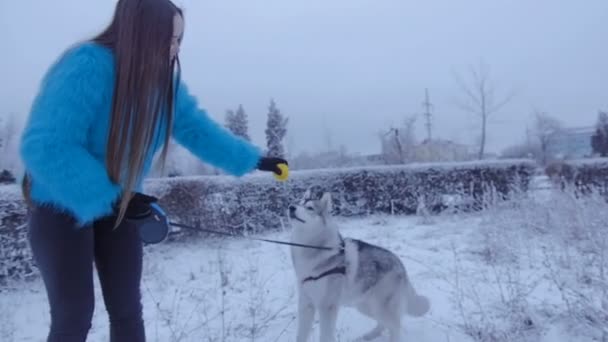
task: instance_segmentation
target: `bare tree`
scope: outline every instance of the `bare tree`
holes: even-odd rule
[[[546,165],[549,157],[549,147],[555,138],[556,135],[561,131],[563,126],[560,121],[544,112],[535,109],[534,115],[535,121],[535,131],[539,149],[538,149],[540,154],[538,158],[543,165]]]
[[[391,164],[395,163],[400,164],[410,162],[414,159],[415,131],[416,116],[414,115],[405,118],[403,126],[397,127],[392,127],[386,132],[380,135],[382,146],[382,153],[386,163]]]
[[[382,149],[382,154],[387,164],[395,164],[393,163],[402,164],[405,162],[403,154],[403,148],[400,137],[400,132],[399,128],[391,127],[387,132],[381,135]]]
[[[0,171],[3,169],[7,169],[15,172],[18,166],[19,161],[18,154],[18,147],[17,136],[19,129],[17,120],[17,116],[15,113],[11,113],[4,116],[5,117],[0,116],[0,155],[4,156],[0,160]]]
[[[460,108],[478,116],[481,123],[480,127],[481,131],[480,144],[478,158],[483,160],[487,138],[487,127],[489,118],[503,108],[506,104],[512,100],[514,93],[510,92],[503,96],[496,96],[496,88],[490,77],[489,67],[482,62],[480,62],[477,68],[470,66],[469,69],[471,79],[469,84],[457,73],[455,75],[456,80],[464,94],[464,98],[458,102]]]

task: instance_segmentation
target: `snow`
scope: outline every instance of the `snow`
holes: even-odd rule
[[[515,166],[525,167],[534,169],[538,166],[535,161],[528,159],[497,159],[495,160],[471,161],[456,162],[418,163],[387,165],[376,165],[354,166],[335,168],[326,168],[295,170],[290,170],[290,177],[299,177],[303,178],[318,177],[321,175],[333,175],[345,173],[350,173],[363,171],[376,172],[414,171],[439,170],[447,171],[466,170],[481,168],[506,169]],[[207,179],[227,183],[242,181],[246,181],[269,178],[267,172],[256,171],[240,178],[227,175],[203,175],[176,177],[175,180],[186,180],[191,181]],[[147,181],[152,184],[165,181],[165,178],[152,178]]]
[[[574,166],[584,166],[605,167],[608,163],[608,158],[596,157],[594,158],[589,158],[570,160],[565,161],[566,164]]]
[[[253,334],[258,341],[286,341],[294,336],[296,299],[288,247],[247,240],[223,240],[219,239],[153,246],[146,249],[144,279],[142,286],[147,333],[150,341],[201,341],[222,336],[222,283],[219,261],[223,263],[225,297],[224,295],[226,341],[250,341]],[[452,314],[445,286],[433,272],[443,273],[442,256],[437,250],[446,247],[459,229],[458,224],[447,222],[434,226],[417,225],[414,218],[375,217],[362,220],[341,220],[344,234],[374,242],[390,248],[403,257],[414,282],[421,292],[430,295],[436,303],[432,315],[423,319],[411,319],[406,322],[407,336],[420,341],[444,340],[450,335],[452,341],[466,341],[463,336],[445,326]],[[2,318],[1,332],[13,332],[14,341],[41,341],[49,321],[43,288],[40,280],[26,284],[19,284],[18,289],[0,294],[0,312],[12,312]],[[372,322],[350,309],[344,309],[340,315],[338,332],[341,340],[351,340],[374,326]],[[90,341],[107,341],[108,326],[100,291],[96,282],[97,301]],[[288,239],[288,231],[265,236],[277,239]],[[444,235],[443,230],[454,232]],[[413,261],[425,260],[422,264]]]
[[[0,185],[0,201],[3,201],[14,200],[21,197],[21,187],[18,185],[14,184],[11,184],[7,185]]]
[[[343,235],[360,239],[391,249],[402,259],[416,289],[431,300],[431,312],[422,318],[405,317],[404,338],[408,341],[529,341],[552,342],[574,341],[589,342],[608,337],[606,321],[608,314],[608,260],[604,253],[608,248],[608,203],[596,195],[580,197],[553,189],[548,176],[536,176],[531,183],[531,192],[506,201],[488,197],[481,212],[446,212],[435,216],[421,211],[419,216],[376,214],[359,217],[335,217]],[[191,237],[145,248],[142,292],[148,341],[291,341],[295,339],[297,297],[288,247],[240,238]],[[30,281],[16,280],[0,289],[0,341],[43,341],[49,324],[48,307],[42,281],[36,278]],[[337,341],[352,341],[374,327],[374,323],[351,308],[343,308],[338,316]],[[96,306],[89,341],[108,341],[108,323],[99,283],[95,277]],[[185,180],[158,180],[147,183],[156,193],[165,194]],[[289,241],[289,226],[252,236]],[[0,187],[0,198],[17,198],[18,186]],[[311,340],[317,342],[318,324]],[[221,200],[213,210],[223,210]],[[374,342],[388,341],[385,335]]]
[[[357,238],[389,248],[401,257],[417,290],[431,299],[432,307],[428,315],[421,318],[406,317],[403,327],[406,341],[448,341],[461,342],[478,340],[507,341],[593,341],[593,333],[582,334],[583,327],[564,313],[563,296],[542,267],[541,245],[551,246],[545,232],[536,234],[532,227],[550,228],[558,217],[546,217],[551,211],[543,212],[541,205],[557,200],[544,188],[542,197],[522,199],[521,206],[511,203],[498,204],[486,212],[474,214],[454,214],[430,217],[377,215],[356,219],[336,218],[343,235]],[[205,238],[146,247],[142,288],[148,341],[290,341],[294,339],[296,326],[296,294],[288,247],[243,239]],[[45,294],[40,279],[26,283],[20,282],[0,293],[0,338],[4,341],[39,341],[44,339],[49,320]],[[349,307],[340,311],[338,322],[338,341],[352,341],[373,327],[375,323]],[[108,324],[100,291],[96,278],[96,307],[89,341],[108,341]],[[289,240],[289,228],[283,231],[260,235],[266,238]],[[571,206],[567,199],[561,198],[564,202],[557,205]],[[311,340],[317,341],[318,324]],[[375,342],[387,341],[386,335]]]
[[[478,161],[448,162],[424,163],[419,162],[406,164],[384,165],[371,165],[334,168],[302,170],[292,171],[293,174],[304,177],[316,177],[321,173],[331,174],[355,172],[361,171],[378,172],[413,171],[441,170],[446,171],[468,170],[478,168],[484,168],[503,169],[510,168],[514,166],[522,166],[534,169],[538,165],[533,160],[525,159],[501,159],[491,160]]]

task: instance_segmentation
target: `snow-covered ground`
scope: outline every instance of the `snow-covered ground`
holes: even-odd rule
[[[284,341],[294,339],[296,296],[288,247],[247,240],[202,240],[181,244],[168,244],[147,248],[145,259],[145,279],[142,284],[147,332],[150,341],[215,341],[223,338],[227,341]],[[444,341],[449,335],[452,342],[468,340],[449,326],[455,313],[450,302],[450,287],[440,278],[447,275],[452,264],[445,261],[452,243],[465,244],[467,233],[477,220],[445,221],[435,225],[419,225],[416,218],[377,217],[360,220],[340,221],[345,235],[361,238],[390,248],[403,258],[419,291],[431,297],[434,305],[432,312],[427,318],[406,320],[404,330],[416,341]],[[0,299],[3,315],[0,330],[6,334],[12,332],[14,341],[41,341],[49,321],[42,284],[35,282],[24,286],[15,292],[2,294]],[[349,341],[373,327],[373,323],[352,310],[348,309],[342,312],[339,319],[339,335],[341,341]],[[91,341],[107,341],[108,325],[102,300],[98,288],[96,309],[91,337]],[[288,232],[267,235],[277,239],[288,239]]]
[[[567,284],[576,285],[581,272],[586,273],[591,282],[598,281],[594,267],[606,262],[589,261],[589,270],[585,271],[576,257],[584,257],[572,243],[570,249],[559,238],[582,220],[599,223],[608,213],[597,213],[606,208],[605,202],[577,206],[578,200],[553,194],[550,189],[543,189],[544,195],[496,206],[476,215],[453,214],[430,218],[378,216],[361,219],[337,219],[345,236],[356,237],[391,249],[402,258],[417,290],[431,299],[432,307],[428,315],[421,318],[406,318],[403,327],[405,341],[547,341],[593,341],[598,335],[594,314],[604,312],[594,301],[571,295]],[[152,246],[146,249],[144,281],[142,285],[148,341],[294,341],[296,325],[296,294],[288,247],[261,242],[237,239],[206,239]],[[49,321],[46,300],[41,281],[15,285],[13,290],[0,292],[0,341],[43,341]],[[338,341],[352,341],[373,327],[375,323],[351,309],[342,309],[338,321]],[[98,285],[96,307],[90,341],[108,342],[108,321]],[[288,240],[289,231],[264,235],[270,238]],[[578,289],[592,297],[600,294],[591,287]],[[577,275],[572,277],[556,272],[564,267]],[[571,256],[570,265],[564,266],[563,255]],[[590,242],[581,230],[580,241]],[[565,208],[571,208],[572,212],[564,213]],[[387,341],[385,336],[375,341]],[[312,340],[318,338],[316,329]]]

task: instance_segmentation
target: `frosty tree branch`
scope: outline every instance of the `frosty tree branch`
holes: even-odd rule
[[[466,82],[459,74],[455,73],[455,79],[464,95],[462,100],[458,101],[457,105],[463,110],[474,114],[478,116],[481,122],[481,134],[478,158],[483,160],[487,139],[487,125],[490,117],[499,111],[511,101],[515,95],[513,91],[501,97],[495,96],[495,86],[490,78],[489,68],[481,61],[477,68],[470,66],[469,71],[471,79],[470,82]]]

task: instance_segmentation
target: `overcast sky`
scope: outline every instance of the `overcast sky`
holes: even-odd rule
[[[477,119],[458,109],[455,103],[463,95],[454,78],[454,71],[466,72],[468,65],[484,61],[489,65],[498,95],[514,90],[517,96],[496,115],[489,129],[489,148],[495,151],[522,138],[533,108],[543,109],[570,126],[593,125],[598,109],[608,109],[608,1],[604,0],[423,0],[316,0],[296,1],[274,0],[175,0],[185,8],[186,34],[181,54],[184,78],[205,108],[218,120],[223,120],[225,110],[243,104],[250,118],[250,132],[257,144],[264,144],[264,128],[268,103],[271,97],[290,119],[289,132],[292,147],[298,151],[325,149],[329,133],[332,146],[345,145],[351,152],[374,153],[379,149],[377,132],[402,121],[405,116],[422,112],[424,89],[428,87],[434,106],[434,136],[474,144],[479,133]],[[2,49],[0,56],[0,113],[15,112],[25,116],[42,74],[57,55],[75,41],[89,37],[108,24],[116,0],[0,0],[0,26]],[[425,137],[422,116],[418,126],[419,137]]]

